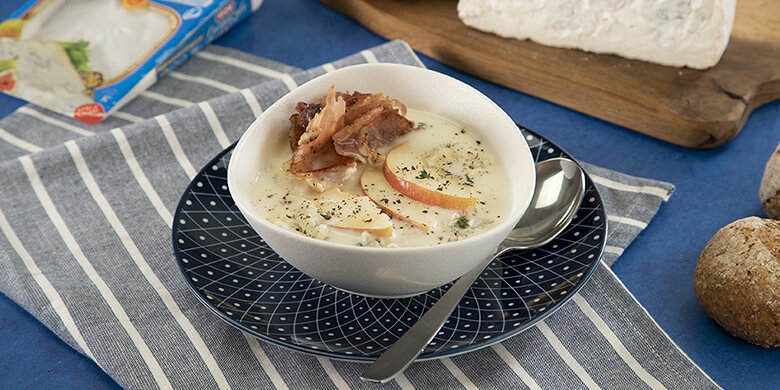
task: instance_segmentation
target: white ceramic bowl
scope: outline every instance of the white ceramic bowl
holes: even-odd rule
[[[261,237],[284,259],[307,275],[340,289],[364,295],[379,297],[399,297],[419,294],[462,276],[492,252],[514,226],[529,205],[534,190],[535,168],[527,143],[511,118],[497,105],[477,90],[449,76],[417,67],[393,64],[365,64],[343,68],[320,76],[298,87],[269,107],[243,134],[232,155],[228,172],[229,190],[238,208]],[[332,84],[339,91],[382,92],[388,97],[398,99],[408,107],[435,113],[456,121],[480,134],[493,149],[510,176],[505,189],[512,194],[511,210],[504,221],[490,230],[463,240],[434,246],[409,248],[376,248],[337,244],[304,236],[282,228],[263,219],[253,208],[252,188],[264,158],[266,140],[288,136],[289,120],[298,101],[313,101],[324,94]]]

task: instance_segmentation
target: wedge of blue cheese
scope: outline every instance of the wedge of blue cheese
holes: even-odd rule
[[[14,96],[30,101],[56,111],[68,113],[73,112],[75,108],[94,101],[84,93],[85,88],[80,76],[62,45],[54,42],[30,40],[18,40],[7,38],[0,38],[0,61],[11,61],[14,65],[12,70],[15,81],[15,87],[11,90]]]
[[[505,37],[521,39],[529,39],[542,44],[559,47],[574,48],[596,53],[615,54],[623,57],[672,66],[702,69],[711,67],[718,63],[728,43],[735,14],[736,0],[489,0],[459,0],[458,13],[461,20],[468,26]]]

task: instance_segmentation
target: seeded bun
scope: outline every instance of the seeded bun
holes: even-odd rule
[[[766,165],[759,192],[759,197],[766,215],[775,219],[780,219],[780,143],[770,158]]]
[[[765,347],[780,347],[780,221],[750,217],[733,222],[719,230],[706,246],[698,259],[694,277],[694,290],[699,303],[714,320],[732,334],[754,344]]]

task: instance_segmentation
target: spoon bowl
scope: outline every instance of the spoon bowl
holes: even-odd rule
[[[540,246],[549,242],[564,230],[574,218],[581,204],[585,190],[585,175],[579,166],[571,160],[564,158],[554,158],[542,162],[536,165],[536,187],[530,204],[524,215],[492,255],[483,260],[480,264],[459,279],[422,317],[373,363],[360,376],[365,381],[383,383],[389,381],[408,366],[434,337],[468,290],[489,264],[503,252],[513,249],[526,249]]]
[[[524,249],[541,246],[553,240],[571,222],[580,206],[585,189],[585,177],[580,167],[571,160],[563,158],[554,158],[542,162],[536,165],[536,187],[531,203],[523,216],[498,248]]]

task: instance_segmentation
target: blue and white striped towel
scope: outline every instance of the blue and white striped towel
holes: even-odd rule
[[[76,349],[93,359],[124,388],[263,388],[296,389],[377,387],[358,380],[364,365],[311,356],[261,342],[223,323],[196,299],[181,276],[171,252],[170,237],[172,214],[182,193],[198,169],[235,140],[263,109],[297,85],[318,75],[350,64],[379,61],[423,65],[405,43],[397,41],[306,71],[212,45],[99,126],[87,128],[73,120],[33,106],[25,106],[0,122],[0,229],[0,289]],[[590,282],[573,299],[545,321],[511,339],[465,355],[416,363],[385,388],[568,388],[679,388],[702,389],[719,387],[677,348],[610,270],[610,266],[651,219],[673,190],[671,185],[585,165],[604,198],[611,226],[605,256]]]

